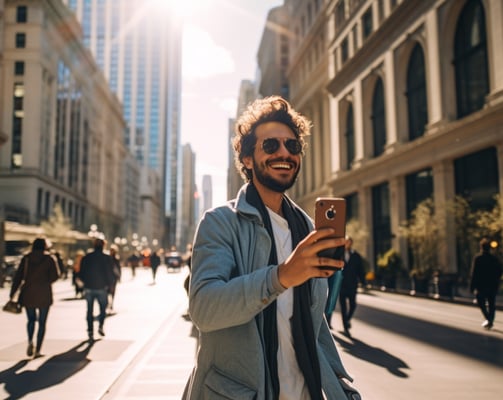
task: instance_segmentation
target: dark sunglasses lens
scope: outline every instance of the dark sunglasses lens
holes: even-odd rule
[[[268,138],[270,139],[265,139],[263,142],[262,147],[265,153],[269,154],[273,154],[274,153],[278,150],[280,145],[278,139],[272,138]]]
[[[289,139],[285,141],[285,146],[289,152],[293,155],[297,155],[298,154],[302,151],[302,147],[300,142],[296,139]]]

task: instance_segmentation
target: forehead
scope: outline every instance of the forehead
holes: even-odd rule
[[[277,138],[281,138],[285,137],[295,138],[295,135],[291,128],[285,124],[278,122],[268,122],[261,124],[256,128],[255,133],[257,139],[264,139],[273,137]]]

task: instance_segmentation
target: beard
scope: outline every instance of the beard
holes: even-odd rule
[[[283,182],[275,179],[265,172],[266,166],[267,165],[263,164],[259,165],[254,158],[253,173],[254,179],[267,188],[273,191],[278,193],[282,193],[286,191],[291,188],[294,184],[300,171],[300,168],[297,163],[290,160],[287,161],[294,164],[297,169],[291,179],[288,181]]]

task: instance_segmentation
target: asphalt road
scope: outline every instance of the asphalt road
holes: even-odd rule
[[[476,307],[379,292],[358,295],[358,307],[352,324],[351,339],[336,330],[342,326],[338,312],[333,314],[332,324],[335,328],[334,336],[342,352],[342,356],[365,400],[404,399],[410,400],[421,399],[492,400],[501,399],[503,395],[503,312],[499,312],[494,328],[490,332],[481,327],[481,313]]]

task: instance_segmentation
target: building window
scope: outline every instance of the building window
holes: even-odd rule
[[[375,158],[385,152],[386,141],[386,130],[384,96],[384,90],[382,81],[379,77],[375,86],[372,104],[372,114],[371,118],[372,120],[373,142],[373,154]]]
[[[408,110],[409,126],[409,139],[413,140],[423,135],[428,118],[427,107],[426,81],[425,72],[424,54],[420,45],[416,44],[412,52],[409,63],[407,73],[407,88],[406,93]]]
[[[14,65],[14,73],[16,76],[20,76],[24,75],[24,71],[25,63],[22,61],[16,61]]]
[[[355,160],[355,142],[354,121],[353,106],[354,105],[350,104],[347,112],[346,119],[346,134],[345,132],[346,140],[346,147],[347,155],[346,153],[347,162],[346,169],[351,169],[353,161]]]
[[[348,222],[352,220],[358,220],[358,195],[357,193],[353,193],[347,196],[346,197],[346,218]]]
[[[23,126],[22,122],[24,117],[24,85],[21,83],[14,83],[13,100],[13,115],[12,134],[11,157],[11,168],[21,168],[23,163],[22,162],[22,130]]]
[[[16,33],[15,40],[15,47],[18,48],[25,48],[26,44],[26,34],[24,33]]]
[[[345,21],[345,7],[344,0],[340,0],[337,4],[336,6],[335,13],[335,27],[336,31],[339,31],[343,25]]]
[[[374,261],[376,261],[378,256],[383,254],[391,248],[391,234],[390,215],[389,188],[387,182],[380,185],[372,187],[372,211],[374,254]]]
[[[481,209],[488,210],[492,209],[495,204],[494,197],[499,191],[498,161],[496,148],[492,147],[454,160],[455,176],[455,184],[456,194],[461,196],[467,200],[473,210],[479,210]]]
[[[461,13],[458,21],[455,35],[454,64],[456,80],[457,102],[457,113],[459,119],[474,112],[481,109],[485,103],[485,96],[489,93],[488,66],[485,15],[480,0],[469,0]]]
[[[416,208],[418,204],[427,199],[433,197],[433,176],[431,168],[426,169],[406,176],[406,204],[407,220],[411,217],[412,213]]]
[[[27,21],[27,6],[18,6],[16,10],[16,22],[19,23],[26,23]]]
[[[341,46],[341,59],[343,65],[348,59],[349,57],[349,46],[348,39],[347,37],[342,41]]]
[[[371,7],[363,14],[362,21],[362,28],[363,38],[364,40],[368,38],[371,34],[373,31],[373,20],[372,9]]]

